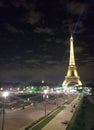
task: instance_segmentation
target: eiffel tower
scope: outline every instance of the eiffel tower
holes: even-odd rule
[[[82,82],[80,81],[80,77],[78,76],[77,69],[75,62],[74,53],[73,38],[73,37],[71,34],[70,41],[70,53],[69,64],[67,74],[65,77],[65,79],[63,83],[62,82],[62,86],[67,86],[71,83],[77,83],[78,85],[82,85]]]

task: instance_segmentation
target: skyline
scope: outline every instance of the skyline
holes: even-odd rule
[[[49,82],[56,82],[61,83],[64,81],[67,71],[69,63],[69,44],[71,33],[73,33],[74,39],[74,50],[77,69],[79,75],[82,82],[89,81],[94,81],[93,73],[94,67],[93,69],[94,63],[94,50],[93,52],[94,45],[93,40],[94,42],[94,21],[93,16],[94,10],[93,12],[94,2],[92,1],[82,1],[72,0],[71,2],[68,0],[65,1],[61,0],[55,0],[54,3],[48,0],[35,0],[31,1],[27,0],[1,0],[0,3],[0,44],[1,42],[0,49],[0,81],[22,81],[24,82],[28,80],[39,81],[43,80]]]

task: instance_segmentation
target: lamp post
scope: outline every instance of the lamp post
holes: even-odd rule
[[[57,89],[56,94],[56,103],[57,107],[59,104],[58,100],[59,96],[57,95],[59,95],[59,91]]]
[[[48,97],[47,93],[48,91],[49,90],[44,90],[43,98],[45,101],[44,100],[45,105],[44,103],[45,107],[45,117],[46,115],[46,100]]]
[[[5,121],[5,103],[6,97],[10,94],[7,92],[3,92],[2,97],[3,95],[3,99],[2,110],[2,130],[4,130],[4,126],[5,122],[4,119]]]

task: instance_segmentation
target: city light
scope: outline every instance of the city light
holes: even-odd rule
[[[9,94],[9,93],[10,92],[6,91],[4,92],[3,92],[2,96],[6,98]]]

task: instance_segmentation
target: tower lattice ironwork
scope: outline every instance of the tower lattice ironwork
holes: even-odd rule
[[[82,85],[82,82],[80,80],[80,76],[78,76],[77,68],[75,63],[74,52],[73,40],[73,36],[71,34],[70,41],[70,53],[69,64],[67,74],[65,77],[65,79],[63,83],[62,82],[62,86],[67,86],[72,82],[79,84],[77,85]]]

